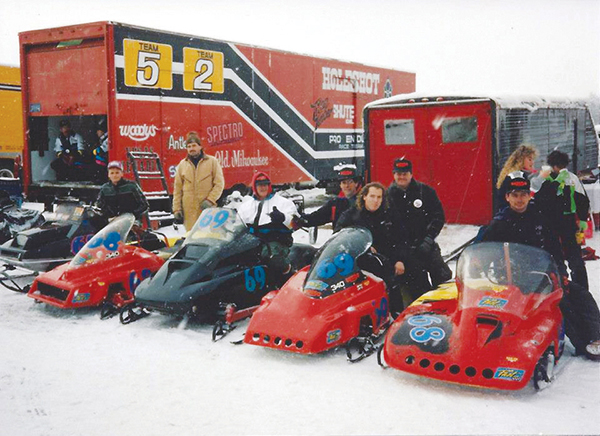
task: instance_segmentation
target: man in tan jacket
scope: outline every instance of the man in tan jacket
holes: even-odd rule
[[[191,229],[203,210],[215,206],[224,189],[224,178],[221,166],[216,158],[205,153],[202,147],[200,138],[197,133],[192,131],[188,133],[186,140],[187,157],[178,164],[175,175],[173,198],[173,212],[176,223],[183,223],[187,231]]]

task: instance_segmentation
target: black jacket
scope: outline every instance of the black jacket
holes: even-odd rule
[[[339,196],[329,200],[319,209],[302,217],[307,221],[307,225],[311,227],[323,225],[332,222],[334,227],[343,213],[355,204],[356,196],[349,198]]]
[[[535,195],[535,201],[541,211],[556,225],[562,225],[566,216],[572,217],[576,214],[580,220],[586,221],[588,215],[590,203],[587,195],[579,193],[574,186],[566,185],[561,194],[559,188],[559,183],[555,181],[545,180],[540,189]],[[571,212],[571,200],[572,196],[576,207],[575,213]]]
[[[109,181],[101,187],[96,203],[96,206],[101,209],[103,216],[107,218],[115,217],[127,213],[131,213],[135,216],[137,220],[141,220],[142,215],[148,210],[148,203],[144,195],[136,183],[122,178],[116,185]]]
[[[507,207],[499,211],[490,224],[483,233],[481,241],[510,242],[533,246],[543,249],[551,254],[556,262],[562,276],[567,276],[567,273],[561,247],[558,238],[553,231],[550,223],[535,204],[531,201],[526,211],[522,213],[518,213]]]
[[[378,252],[382,254],[393,263],[399,261],[406,262],[409,258],[409,251],[407,243],[408,234],[396,211],[390,209],[386,210],[381,208],[374,212],[370,212],[364,208],[360,210],[355,207],[352,207],[342,214],[336,224],[334,231],[338,231],[346,227],[354,226],[358,226],[366,228],[371,232],[373,239],[373,246]]]
[[[409,243],[412,245],[418,245],[424,238],[428,236],[435,239],[441,231],[445,222],[445,216],[443,208],[435,190],[426,184],[417,181],[413,178],[406,191],[398,187],[394,181],[387,190],[389,200],[392,207],[398,211],[401,220],[405,225],[410,237]]]

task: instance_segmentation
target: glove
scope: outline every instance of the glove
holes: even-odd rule
[[[433,248],[435,243],[432,237],[426,236],[417,248],[417,253],[423,256],[426,256],[430,254]]]
[[[581,232],[585,232],[587,230],[588,226],[587,222],[582,220],[580,220],[579,223],[579,229]]]
[[[206,199],[202,201],[200,205],[202,210],[208,209],[214,207],[214,204],[208,200]]]
[[[285,220],[285,216],[283,213],[278,210],[276,206],[274,206],[272,211],[268,214],[271,218],[271,222],[275,224],[283,224]]]
[[[184,218],[182,212],[175,212],[174,215],[174,223],[177,224],[183,224],[184,220]]]
[[[304,217],[300,216],[295,216],[292,218],[291,225],[293,230],[297,230],[303,227],[308,227],[308,222]]]

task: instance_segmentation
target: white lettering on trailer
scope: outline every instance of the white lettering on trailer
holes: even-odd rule
[[[269,166],[269,157],[260,155],[260,150],[257,151],[255,156],[245,157],[245,150],[232,150],[232,155],[231,157],[228,150],[219,150],[215,152],[214,156],[219,162],[222,168],[241,167]]]
[[[218,125],[212,126],[208,126],[206,130],[207,134],[207,140],[210,145],[216,145],[226,143],[234,142],[242,139],[243,135],[243,125],[240,121],[235,123],[229,123]]]
[[[186,148],[185,140],[183,136],[178,136],[180,137],[176,140],[173,135],[170,135],[168,143],[168,149],[182,150],[186,150],[187,146]]]
[[[342,136],[340,135],[329,135],[329,144],[333,143],[338,144],[340,144],[342,140]]]
[[[368,72],[351,70],[344,70],[337,68],[332,68],[324,66],[322,69],[323,78],[322,87],[323,90],[333,90],[347,92],[378,95],[379,91],[380,75],[376,73],[372,73]]]
[[[145,125],[123,125],[119,126],[120,136],[127,137],[135,141],[144,141],[156,135],[157,127],[153,125]]]
[[[350,105],[345,105],[333,104],[333,118],[338,119],[344,119],[346,124],[354,124],[354,106]]]

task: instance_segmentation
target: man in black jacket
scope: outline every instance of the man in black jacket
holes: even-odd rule
[[[372,249],[373,253],[371,257],[365,257],[362,268],[379,276],[386,282],[389,292],[391,312],[400,312],[403,308],[402,294],[396,285],[407,284],[411,294],[415,293],[414,299],[430,288],[422,289],[423,285],[414,282],[413,271],[407,243],[408,234],[397,212],[387,206],[385,187],[379,183],[373,182],[363,187],[357,196],[356,204],[341,215],[333,230],[338,231],[345,227],[356,226],[364,227],[371,232],[373,239]]]
[[[356,203],[356,195],[360,186],[360,178],[356,175],[356,170],[354,166],[345,166],[338,170],[338,178],[341,190],[340,195],[328,201],[321,207],[317,210],[309,214],[303,215],[294,221],[294,227],[310,227],[323,225],[327,223],[332,223],[334,227],[342,214]]]
[[[393,169],[394,181],[387,190],[392,207],[397,210],[410,235],[409,243],[414,249],[414,254],[421,262],[424,269],[428,271],[434,288],[452,278],[452,272],[443,260],[439,246],[435,241],[442,229],[445,222],[444,210],[435,190],[431,187],[413,178],[411,161],[404,158],[395,160]]]
[[[593,360],[600,360],[600,313],[597,303],[587,289],[573,282],[568,282],[566,269],[559,241],[547,219],[531,201],[530,183],[521,170],[509,174],[504,182],[506,189],[505,198],[509,205],[497,214],[482,235],[482,242],[489,241],[518,243],[537,247],[549,252],[556,262],[562,277],[564,293],[560,306],[565,324],[565,330],[576,350],[577,354],[583,354]]]
[[[123,167],[121,161],[113,161],[108,164],[108,174],[109,182],[105,183],[101,188],[95,205],[100,209],[101,213],[104,218],[109,219],[119,216],[125,213],[133,213],[139,226],[143,215],[147,211],[149,206],[147,201],[139,186],[135,182],[127,180],[123,178]]]

